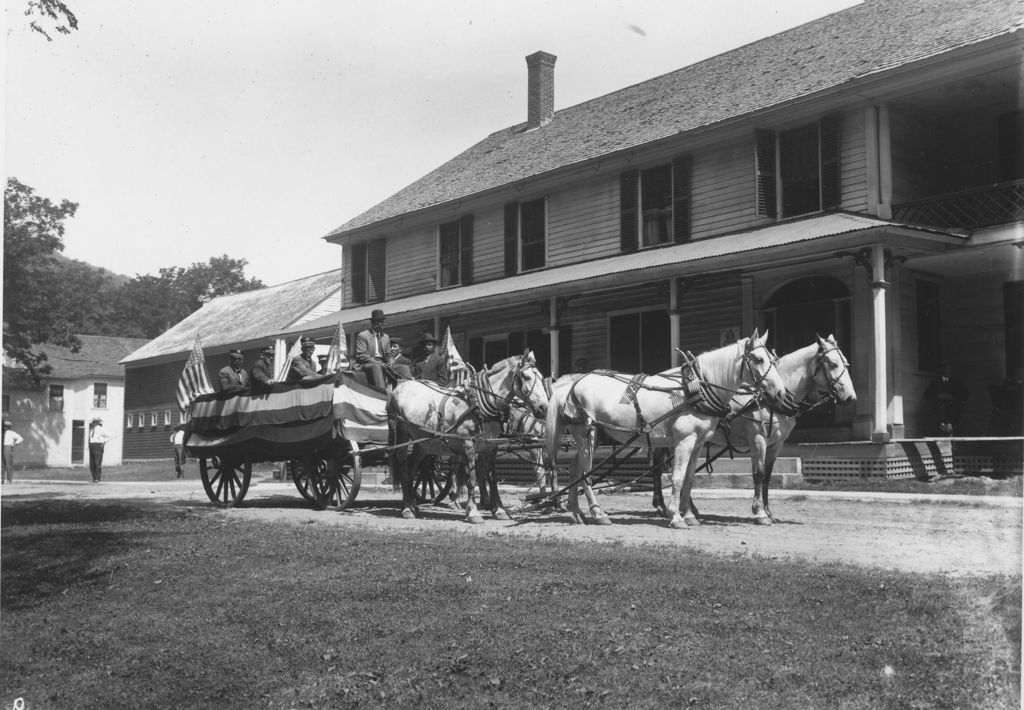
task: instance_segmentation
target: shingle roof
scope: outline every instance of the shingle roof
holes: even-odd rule
[[[869,0],[864,3],[695,64],[555,113],[553,120],[544,127],[526,133],[523,123],[494,133],[451,160],[328,234],[336,235],[406,213],[458,199],[568,166],[761,110],[874,74],[1018,30],[1024,13],[1023,0]]]
[[[198,333],[204,348],[241,344],[269,337],[281,332],[341,287],[341,269],[331,271],[273,286],[214,299],[155,339],[123,359],[123,364],[190,351]]]
[[[70,349],[50,344],[39,345],[32,348],[36,352],[43,351],[47,356],[47,362],[53,369],[46,379],[75,379],[85,377],[96,377],[115,378],[124,376],[124,369],[120,362],[125,356],[145,345],[148,341],[144,339],[86,335],[79,335],[82,345],[79,353],[73,353]],[[5,386],[14,381],[9,380],[8,375],[16,375],[22,368],[12,368],[4,367]]]

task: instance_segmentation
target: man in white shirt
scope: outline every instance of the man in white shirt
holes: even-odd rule
[[[0,482],[4,479],[9,483],[13,483],[13,448],[23,442],[23,438],[13,430],[11,421],[5,420],[2,425],[2,475],[0,475]]]
[[[183,476],[183,466],[187,460],[184,445],[184,424],[179,424],[171,436],[169,441],[172,443],[176,476],[180,480]]]
[[[102,419],[96,418],[90,424],[89,439],[90,469],[93,483],[98,483],[101,479],[103,454],[105,443],[113,437],[104,430]]]

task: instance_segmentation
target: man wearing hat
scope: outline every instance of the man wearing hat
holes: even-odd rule
[[[423,353],[413,366],[413,376],[419,380],[426,380],[444,385],[444,370],[441,355],[436,348],[438,341],[431,332],[422,334],[421,341]]]
[[[101,480],[103,455],[106,442],[112,438],[110,434],[106,432],[103,426],[103,422],[101,418],[94,418],[90,424],[88,439],[89,444],[90,464],[90,470],[93,482],[98,484]]]
[[[2,472],[0,472],[0,481],[5,479],[7,483],[13,483],[13,448],[23,442],[23,438],[19,434],[14,431],[12,422],[8,420],[4,420],[2,424]]]
[[[286,382],[295,382],[318,377],[318,367],[314,354],[316,345],[315,340],[311,337],[306,336],[301,338],[301,353],[293,357],[291,363]]]
[[[390,351],[390,340],[388,336],[383,330],[385,316],[381,309],[376,309],[371,312],[370,327],[358,333],[356,337],[355,348],[355,357],[356,367],[366,372],[369,382],[380,389],[386,389],[387,381],[386,374],[389,370],[387,363]]]
[[[173,454],[176,476],[179,479],[183,478],[183,467],[187,460],[184,444],[185,438],[185,424],[178,424],[175,428],[169,439],[172,445]]]
[[[259,356],[250,373],[250,379],[254,392],[263,393],[269,392],[271,386],[274,382],[273,378],[274,374],[274,356],[275,350],[273,346],[266,346],[260,352]]]
[[[243,367],[244,356],[239,349],[233,349],[228,352],[229,358],[229,364],[219,371],[219,379],[220,391],[225,392],[237,392],[246,389],[249,385],[249,374]]]
[[[412,361],[406,357],[403,353],[404,340],[398,336],[390,338],[390,344],[389,363],[394,374],[400,379],[412,379]]]

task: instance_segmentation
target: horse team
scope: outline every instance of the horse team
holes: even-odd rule
[[[754,335],[687,359],[682,366],[651,375],[600,370],[565,375],[549,385],[537,368],[532,352],[512,357],[474,374],[463,386],[451,389],[416,380],[400,382],[389,395],[386,407],[391,429],[391,468],[396,487],[402,487],[403,517],[412,518],[419,513],[412,480],[424,455],[450,455],[456,457],[455,488],[469,522],[482,523],[481,504],[497,519],[508,519],[493,473],[498,442],[511,433],[544,438],[544,446],[538,457],[538,487],[557,491],[556,483],[545,482],[543,472],[553,473],[556,454],[566,431],[577,449],[569,470],[568,501],[575,522],[610,523],[594,496],[591,479],[596,429],[618,445],[650,449],[654,459],[671,468],[671,488],[665,501],[657,467],[653,501],[674,529],[699,524],[690,499],[700,451],[708,443],[729,446],[740,442],[749,449],[754,483],[754,521],[766,525],[774,521],[767,498],[773,465],[800,414],[827,401],[850,405],[856,398],[847,361],[832,335],[779,358],[766,347],[767,333]],[[589,510],[585,515],[578,501],[581,488]]]

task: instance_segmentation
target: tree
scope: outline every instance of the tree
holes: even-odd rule
[[[78,28],[78,21],[76,16],[65,3],[60,0],[29,0],[24,14],[29,18],[29,25],[30,29],[44,36],[50,42],[52,38],[43,25],[51,26],[51,30],[66,35]]]
[[[76,353],[80,347],[74,315],[65,311],[66,300],[52,298],[52,287],[58,280],[59,266],[54,254],[63,250],[64,221],[74,216],[78,205],[67,200],[55,204],[48,199],[38,196],[32,188],[12,177],[6,182],[4,222],[3,343],[4,354],[27,367],[33,378],[49,372],[45,352],[32,352],[32,345],[46,343],[67,347]]]

